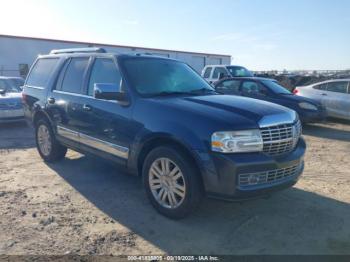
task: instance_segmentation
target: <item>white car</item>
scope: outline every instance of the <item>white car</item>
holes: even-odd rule
[[[326,109],[327,115],[332,117],[350,120],[350,79],[339,79],[335,80],[330,80],[321,82],[306,86],[302,86],[296,87],[293,91],[294,94],[310,98],[319,101],[324,107]]]
[[[230,77],[250,77],[255,76],[249,70],[244,67],[235,65],[206,65],[202,71],[201,76],[210,83],[213,83],[223,78]]]
[[[0,77],[0,123],[15,122],[20,121],[24,121],[24,110],[23,110],[21,89],[11,80],[6,77]]]

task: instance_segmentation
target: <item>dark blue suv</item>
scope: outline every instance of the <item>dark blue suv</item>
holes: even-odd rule
[[[122,55],[111,54],[96,48],[51,51],[49,55],[39,56],[31,69],[26,81],[23,94],[25,105],[25,115],[34,124],[38,151],[42,158],[48,162],[63,159],[68,148],[84,153],[89,153],[115,161],[133,173],[142,177],[147,194],[154,207],[161,213],[172,218],[182,218],[197,206],[204,195],[231,200],[251,198],[294,185],[303,171],[303,158],[306,145],[301,136],[301,126],[296,112],[278,105],[252,99],[218,94],[204,79],[185,63],[171,59],[140,54]]]
[[[216,91],[222,94],[244,96],[282,105],[296,111],[303,123],[307,123],[321,121],[325,120],[326,116],[326,111],[322,104],[315,100],[301,96],[297,96],[280,85],[276,80],[272,79],[256,77],[233,77],[231,78],[226,78],[219,81],[214,84]]]

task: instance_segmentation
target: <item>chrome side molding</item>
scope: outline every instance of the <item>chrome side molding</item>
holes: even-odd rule
[[[125,147],[105,141],[92,137],[87,135],[61,126],[57,126],[57,133],[61,136],[66,138],[83,144],[107,153],[117,156],[121,158],[128,159],[129,153],[129,148]]]
[[[74,140],[74,141],[79,142],[79,133],[70,129],[64,128],[66,127],[58,126],[57,127],[57,133],[62,136],[69,139]]]
[[[96,138],[80,133],[79,132],[80,138],[80,143],[84,144],[102,151],[115,155],[122,158],[127,159],[129,150],[128,148],[124,147],[105,141]]]

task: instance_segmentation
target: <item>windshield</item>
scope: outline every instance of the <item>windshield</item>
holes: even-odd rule
[[[263,80],[262,83],[266,86],[272,91],[277,94],[292,94],[292,93],[282,86],[278,84],[278,82],[270,80]]]
[[[239,66],[228,66],[227,68],[230,73],[232,77],[253,77],[253,75],[250,71],[243,67]]]
[[[5,90],[5,92],[14,93],[22,92],[21,91],[21,89],[14,84],[11,80],[5,79],[0,79],[0,90]]]
[[[132,58],[125,60],[124,65],[127,72],[128,78],[133,86],[137,91],[140,94],[144,96],[168,95],[175,94],[193,94],[215,92],[215,90],[199,75],[190,67],[184,63],[172,60],[153,58],[147,58],[139,57],[137,58]]]

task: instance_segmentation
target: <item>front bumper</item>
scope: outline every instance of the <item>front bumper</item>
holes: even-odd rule
[[[238,200],[254,198],[263,195],[282,189],[293,186],[297,181],[303,171],[304,165],[303,159],[306,147],[305,141],[301,138],[293,151],[281,156],[271,156],[264,153],[223,154],[211,152],[204,153],[197,152],[201,162],[201,170],[204,186],[208,196],[233,200]],[[250,173],[254,179],[247,184],[244,179],[239,180],[241,176],[249,177]],[[261,177],[265,179],[257,178]]]
[[[23,121],[25,120],[24,115],[24,110],[22,109],[13,109],[3,110],[4,109],[0,110],[0,123],[7,123],[14,122]]]

